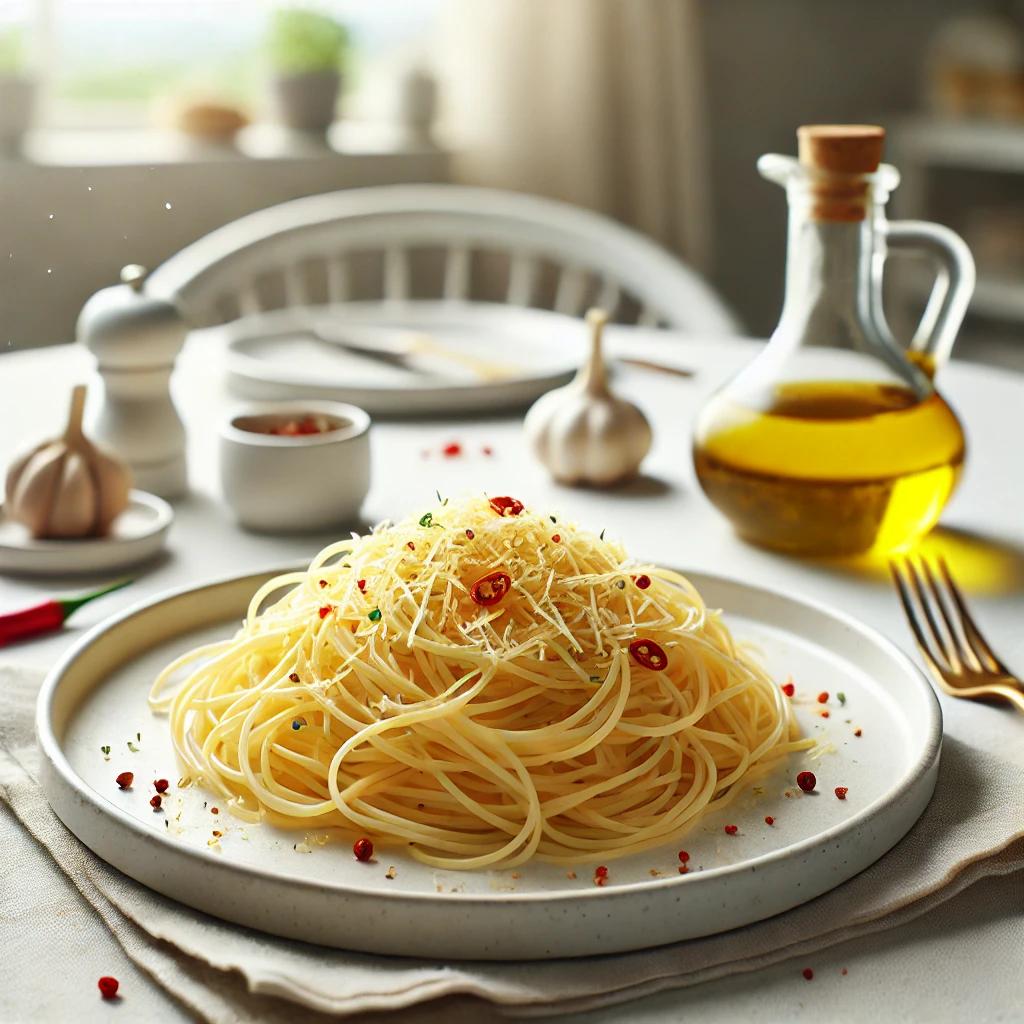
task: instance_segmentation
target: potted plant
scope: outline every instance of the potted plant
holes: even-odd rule
[[[36,93],[36,81],[25,71],[23,36],[19,30],[12,29],[0,33],[0,153],[13,155],[20,153],[23,137],[31,125]]]
[[[287,128],[308,133],[324,134],[334,121],[336,104],[341,82],[343,63],[348,45],[348,35],[343,25],[327,15],[317,11],[292,7],[278,10],[272,16],[269,37],[269,51],[273,72],[273,86],[279,118]]]

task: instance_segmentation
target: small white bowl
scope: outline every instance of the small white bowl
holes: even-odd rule
[[[370,416],[357,406],[326,401],[295,401],[250,404],[235,411],[222,426],[220,434],[220,477],[223,496],[241,525],[264,532],[294,532],[320,530],[355,522],[369,487],[370,462],[369,441]],[[324,416],[334,428],[317,434],[283,436],[259,432],[277,424],[311,415]]]

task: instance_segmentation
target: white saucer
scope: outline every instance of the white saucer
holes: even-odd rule
[[[109,535],[104,537],[67,540],[33,540],[22,525],[11,521],[0,503],[0,573],[19,573],[50,576],[95,572],[120,569],[147,560],[162,549],[174,517],[173,509],[165,500],[143,491],[131,490],[128,508],[116,518]]]

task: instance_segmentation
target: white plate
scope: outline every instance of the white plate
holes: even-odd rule
[[[543,310],[487,304],[418,302],[401,304],[355,303],[304,310],[289,309],[246,317],[226,327],[228,380],[235,393],[255,399],[323,398],[355,404],[373,414],[398,415],[492,411],[526,405],[551,388],[566,383],[584,358],[586,342],[583,324],[562,315]],[[339,346],[301,333],[301,325],[312,322],[329,324],[340,335],[350,326],[354,339],[363,344],[393,340],[396,331],[423,331],[452,351],[499,363],[515,371],[509,378],[485,382],[444,359],[417,360],[424,373],[349,352]]]
[[[800,724],[823,741],[824,753],[810,764],[818,778],[818,794],[802,795],[792,781],[807,757],[796,758],[762,783],[764,794],[745,793],[726,811],[706,817],[675,844],[611,863],[609,885],[599,889],[592,882],[595,863],[581,862],[572,881],[563,867],[529,863],[517,871],[451,872],[424,868],[398,850],[378,849],[376,862],[361,865],[351,855],[352,836],[330,829],[306,840],[304,833],[243,824],[209,810],[217,801],[196,788],[169,791],[163,812],[150,810],[151,780],[178,777],[165,719],[150,715],[145,700],[154,675],[174,654],[233,628],[266,573],[193,588],[138,606],[87,634],[47,678],[36,713],[45,791],[57,815],[100,857],[152,888],[210,914],[294,939],[373,952],[446,958],[525,959],[619,952],[719,932],[771,916],[825,892],[867,867],[900,840],[921,814],[934,789],[941,739],[941,715],[933,691],[910,661],[887,640],[839,612],[725,579],[695,573],[690,576],[711,604],[729,609],[728,619],[741,637],[757,641],[774,676],[796,680]],[[135,788],[122,793],[113,780],[123,769],[135,772]],[[816,693],[831,691],[830,719],[822,719]],[[689,851],[691,873],[678,875],[678,848]],[[218,849],[208,846],[213,828],[225,832]],[[845,802],[832,793],[839,785],[850,788]],[[736,836],[723,833],[726,822],[740,826]],[[108,762],[100,746],[112,747]]]
[[[116,570],[136,564],[153,556],[163,548],[174,516],[171,506],[161,498],[143,491],[131,490],[128,507],[114,520],[109,536],[68,540],[33,540],[24,526],[9,519],[0,504],[0,572],[53,576]]]

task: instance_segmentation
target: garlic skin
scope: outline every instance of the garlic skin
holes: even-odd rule
[[[601,346],[602,334],[609,317],[603,310],[591,309],[585,316],[592,332],[590,357],[570,384],[543,395],[529,410],[524,421],[525,432],[537,456],[557,481],[567,484],[605,486],[623,482],[636,474],[651,445],[652,433],[647,419],[636,405],[610,392]]]
[[[68,424],[63,437],[43,442],[18,459],[9,467],[5,488],[5,510],[10,519],[24,524],[35,539],[66,539],[105,535],[114,519],[128,506],[131,474],[123,464],[98,448],[81,432],[85,398],[84,385],[73,389]]]

